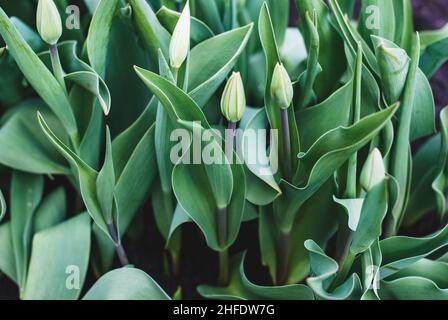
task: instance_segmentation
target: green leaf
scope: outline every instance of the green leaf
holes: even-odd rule
[[[89,29],[86,44],[87,42],[87,51],[91,65],[101,77],[105,76],[106,69],[107,53],[111,26],[119,0],[111,0],[107,1],[100,1],[95,10]]]
[[[190,53],[190,69],[188,87],[189,94],[200,107],[204,106],[209,100],[226,78],[228,74],[233,68],[245,48],[253,29],[253,23],[249,25],[218,35],[202,42],[192,49]]]
[[[44,181],[42,176],[35,175],[14,171],[11,186],[11,233],[16,265],[16,272],[18,284],[21,291],[25,288],[28,267],[29,257],[31,250],[31,242],[33,217],[43,195]]]
[[[8,47],[8,50],[15,60],[20,69],[23,73],[28,81],[31,85],[58,117],[72,140],[77,141],[77,125],[69,102],[62,88],[51,73],[40,60],[16,29],[11,23],[4,11],[0,7],[0,33]]]
[[[381,290],[378,290],[379,296],[382,300],[448,300],[448,289],[439,288],[436,283],[428,279],[420,277],[405,277],[392,281],[381,281],[380,286]]]
[[[376,136],[392,117],[398,108],[398,104],[364,118],[354,125],[350,127],[339,127],[328,132],[318,139],[310,148],[306,153],[299,153],[300,165],[300,170],[298,178],[299,183],[298,187],[282,181],[281,185],[284,196],[281,201],[277,200],[274,204],[276,211],[281,213],[281,229],[286,232],[290,230],[297,211],[300,207],[309,197],[313,195],[320,186],[331,177],[335,170],[342,166],[354,152],[358,151]]]
[[[173,173],[173,186],[174,192],[179,203],[189,216],[199,227],[205,236],[208,246],[217,252],[228,248],[236,239],[242,221],[246,189],[244,171],[241,165],[231,165],[232,180],[239,182],[233,186],[233,193],[226,209],[228,220],[228,224],[227,239],[225,243],[219,243],[217,226],[218,208],[215,196],[211,189],[210,180],[207,174],[207,166],[212,167],[215,165],[195,164],[183,164],[181,159],[181,162],[175,166]],[[209,170],[214,170],[214,168],[209,168]]]
[[[170,298],[154,280],[144,272],[138,269],[130,268],[125,267],[111,271],[100,278],[86,294],[83,298],[83,300],[170,300]]]
[[[90,252],[90,244],[91,224],[88,214],[81,214],[54,227],[41,231],[34,236],[32,253],[29,267],[29,271],[23,298],[30,300],[73,300],[79,297],[84,280],[86,276]]]
[[[40,113],[38,113],[39,124],[47,137],[54,146],[71,164],[76,171],[82,197],[85,205],[91,217],[103,232],[110,237],[105,219],[104,219],[100,204],[97,197],[96,190],[96,182],[99,174],[81,159],[60,140],[59,139],[50,128]]]
[[[203,0],[196,0],[197,9],[200,10],[202,20],[212,29],[215,34],[218,34],[224,32],[224,27],[220,15],[219,9],[215,1]]]
[[[367,0],[362,2],[361,14],[359,18],[359,24],[358,24],[360,32],[366,42],[370,43],[371,35],[378,36],[389,40],[394,41],[396,30],[396,24],[401,23],[395,20],[394,1],[384,0]],[[377,23],[380,25],[375,25]],[[392,103],[397,101],[393,101]]]
[[[107,126],[106,131],[106,150],[104,163],[102,168],[98,175],[96,182],[96,189],[97,197],[101,207],[104,218],[108,224],[113,223],[113,214],[114,192],[115,182],[116,184],[115,176],[113,160],[112,151],[112,145],[109,128]]]
[[[448,47],[448,38],[439,41],[433,44],[426,48],[421,57],[420,63],[420,67],[424,73],[428,78],[432,77],[448,59],[447,49]]]
[[[312,276],[307,279],[307,283],[313,290],[316,295],[323,299],[334,300],[359,299],[361,295],[361,283],[357,274],[355,273],[348,278],[338,287],[333,292],[328,292],[329,287],[335,278],[338,270],[338,263],[326,255],[324,251],[312,240],[306,240],[305,245],[306,249],[309,250],[310,258],[311,272]]]
[[[133,21],[144,43],[149,50],[149,52],[153,61],[157,61],[158,52],[159,48],[167,59],[169,55],[169,45],[171,37],[169,33],[161,24],[158,20],[156,15],[150,5],[144,0],[129,0],[129,4],[131,5],[133,14]]]
[[[209,299],[226,300],[278,300],[314,300],[314,296],[312,292],[307,286],[299,284],[280,286],[260,286],[252,283],[247,277],[244,270],[245,253],[236,255],[232,260],[231,267],[232,270],[230,283],[229,286],[225,288],[221,288],[202,285],[198,287],[198,292],[204,297]]]
[[[354,254],[358,254],[368,250],[371,246],[381,235],[381,226],[387,212],[388,204],[387,181],[383,180],[369,191],[365,197],[361,211],[360,218],[349,250]]]
[[[40,128],[35,125],[36,115],[37,110],[40,110],[45,116],[48,121],[59,135],[65,139],[64,130],[56,117],[47,108],[43,106],[41,100],[30,100],[24,102],[15,108],[0,129],[0,162],[4,165],[19,170],[39,174],[68,174],[70,171],[65,161],[52,147],[48,145],[48,141]]]
[[[47,195],[36,210],[34,217],[33,226],[33,233],[35,234],[39,232],[52,227],[64,221],[65,216],[66,212],[66,196],[63,187],[59,187],[59,188]]]
[[[441,131],[441,142],[438,165],[436,170],[437,176],[432,184],[432,188],[435,193],[437,207],[437,213],[440,219],[443,220],[445,214],[446,205],[445,192],[448,186],[448,166],[447,162],[448,154],[448,108],[444,108],[440,113]]]
[[[388,238],[380,242],[381,250],[383,257],[383,262],[380,274],[382,279],[383,279],[399,271],[408,267],[422,259],[444,248],[448,245],[448,227],[446,227],[442,230],[429,236],[422,238],[409,237],[401,236]]]
[[[19,284],[17,276],[17,269],[13,243],[12,236],[12,231],[11,222],[9,221],[0,226],[0,271],[7,276],[18,285]]]

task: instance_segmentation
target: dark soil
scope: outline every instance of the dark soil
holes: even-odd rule
[[[165,274],[162,258],[164,254],[163,249],[163,240],[156,228],[151,213],[151,209],[148,204],[136,219],[131,234],[125,237],[124,245],[128,252],[129,259],[139,268],[147,272],[171,294],[175,291],[177,284]],[[199,298],[195,288],[200,284],[213,284],[217,276],[217,255],[207,248],[204,238],[198,229],[192,223],[183,227],[183,247],[181,284],[183,288],[183,296],[186,300]],[[249,249],[246,264],[250,279],[258,284],[269,283],[267,269],[259,265],[260,257],[257,234],[258,234],[257,224],[252,222],[244,224],[241,231],[241,237],[231,250],[235,253]],[[442,28],[448,21],[448,0],[413,0],[415,25],[417,30],[424,30]],[[448,66],[444,66],[434,77],[431,81],[438,110],[448,104]],[[4,276],[0,276],[0,300],[7,299],[18,299],[18,291],[16,286]],[[88,290],[95,280],[94,274],[88,274],[85,286]],[[422,226],[423,230],[414,230],[416,234],[426,234],[426,230],[432,226]],[[294,8],[291,18],[292,23],[298,22]],[[119,267],[118,261],[114,262],[114,267]]]

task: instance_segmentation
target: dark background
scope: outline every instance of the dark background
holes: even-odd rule
[[[124,245],[128,252],[129,258],[136,266],[149,274],[167,290],[169,294],[173,293],[176,287],[175,280],[169,278],[163,271],[163,241],[150,214],[142,214],[137,216],[133,229],[124,240]],[[203,283],[214,283],[217,273],[217,255],[207,248],[201,234],[194,225],[190,224],[184,227],[184,239],[189,239],[183,243],[182,270],[182,277],[181,282],[183,289],[183,297],[187,299],[199,298],[196,291],[196,285]],[[233,253],[240,252],[252,248],[248,253],[246,261],[246,267],[249,272],[250,278],[258,284],[270,284],[267,270],[259,265],[260,259],[258,249],[258,228],[256,223],[247,223],[242,226],[241,234],[251,236],[241,237],[232,249]],[[414,20],[416,29],[420,31],[441,28],[448,22],[448,0],[413,0],[414,10]],[[448,104],[448,65],[445,65],[434,77],[431,81],[438,110]],[[0,299],[18,299],[18,288],[6,277],[0,275]],[[97,280],[93,274],[88,274],[84,288],[88,289]],[[292,0],[291,21],[292,26],[297,23],[297,13]],[[147,212],[151,211],[149,204],[142,211]],[[132,234],[140,234],[138,238],[132,237]],[[114,267],[119,267],[117,260]]]

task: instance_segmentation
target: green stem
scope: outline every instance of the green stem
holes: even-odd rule
[[[290,181],[292,177],[291,170],[292,172],[291,165],[291,148],[290,129],[289,124],[288,109],[281,109],[281,120],[282,132],[284,151],[283,163],[284,175],[285,180],[286,180]]]
[[[53,71],[55,77],[58,82],[63,89],[66,94],[67,94],[67,89],[65,84],[64,75],[64,71],[63,71],[57,46],[56,44],[54,45],[50,45],[50,54]]]
[[[229,251],[230,250],[226,249],[224,250],[219,252],[219,286],[224,287],[228,285],[230,280],[229,271]]]
[[[396,143],[392,155],[392,168],[391,173],[397,180],[402,190],[399,194],[397,202],[398,203],[396,219],[392,219],[390,223],[396,223],[396,225],[387,227],[388,230],[394,234],[398,231],[402,222],[406,205],[405,190],[409,178],[408,175],[410,144],[410,134],[412,115],[415,96],[415,91],[417,79],[417,74],[420,56],[420,39],[417,33],[413,44],[411,56],[412,63],[408,73],[399,122]]]
[[[129,261],[126,253],[119,237],[117,231],[115,227],[112,223],[108,223],[107,226],[109,230],[109,233],[115,244],[115,246],[116,252],[121,264],[123,267],[129,265]]]
[[[277,270],[276,285],[285,285],[288,279],[289,252],[290,240],[290,234],[281,233],[278,239],[278,243],[277,266]]]

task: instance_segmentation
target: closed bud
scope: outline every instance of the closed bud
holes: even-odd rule
[[[179,69],[187,57],[190,47],[190,14],[189,1],[187,1],[175,28],[171,39],[169,51],[171,67],[175,69]]]
[[[390,104],[396,103],[400,98],[403,92],[406,83],[408,71],[410,66],[410,59],[405,50],[399,47],[390,41],[376,36],[371,36],[375,47],[375,53],[377,58],[381,80],[385,98],[387,103]]]
[[[376,147],[370,154],[367,159],[362,170],[360,178],[360,182],[362,187],[367,191],[371,190],[375,186],[379,183],[383,181],[385,177],[385,169],[383,159],[381,153]]]
[[[271,95],[271,98],[276,106],[282,109],[287,109],[291,105],[293,98],[293,87],[289,75],[284,67],[281,63],[277,63],[277,64],[274,70],[271,85],[270,91]]]
[[[38,31],[42,39],[47,43],[51,45],[55,45],[58,41],[62,34],[62,24],[60,15],[58,10],[53,0],[39,0],[37,10],[36,20],[37,26]]]
[[[221,111],[224,116],[228,121],[236,123],[236,122],[240,121],[244,113],[246,106],[246,101],[245,92],[242,80],[239,72],[237,73],[234,72],[228,81],[225,87],[221,100]]]

